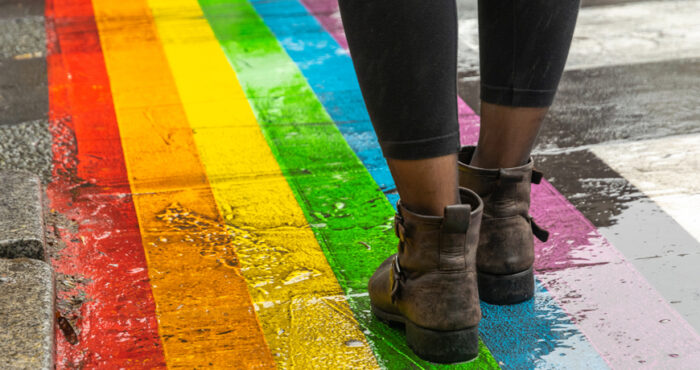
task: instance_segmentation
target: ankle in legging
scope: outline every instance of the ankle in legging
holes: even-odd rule
[[[457,116],[457,13],[455,0],[339,0],[341,15],[357,76],[370,117],[385,157],[406,160],[432,158],[455,153],[459,150],[459,128]],[[479,28],[481,83],[481,99],[485,102],[512,107],[548,107],[552,103],[567,57],[579,8],[579,0],[479,0]]]

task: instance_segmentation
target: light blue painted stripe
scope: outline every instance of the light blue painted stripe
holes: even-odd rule
[[[317,96],[341,132],[394,207],[399,198],[391,174],[378,146],[378,142],[365,107],[349,54],[318,24],[313,16],[308,13],[305,7],[296,1],[259,0],[251,2],[287,52],[301,70]]]
[[[363,102],[350,57],[322,27],[298,0],[262,0],[252,2],[256,10],[297,65],[351,147],[393,204],[399,199],[386,162],[383,157]],[[511,306],[498,306],[482,303],[483,318],[480,325],[482,339],[503,368],[607,368],[606,364],[562,309],[554,301],[549,293],[538,282],[535,300]]]

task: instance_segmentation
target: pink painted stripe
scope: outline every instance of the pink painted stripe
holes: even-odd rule
[[[549,242],[536,244],[536,266],[537,276],[557,302],[570,316],[590,342],[607,362],[614,368],[692,368],[700,364],[700,336],[663,298],[622,254],[608,242],[586,218],[560,193],[547,180],[538,186],[534,186],[532,195],[533,203],[532,215],[552,233]],[[343,48],[348,49],[336,0],[300,0]],[[477,143],[480,119],[463,100],[459,97],[459,110],[462,145]]]

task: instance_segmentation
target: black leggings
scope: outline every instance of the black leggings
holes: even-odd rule
[[[385,157],[396,159],[424,159],[455,153],[459,150],[459,129],[457,117],[457,16],[455,0],[339,0],[341,14],[354,65],[366,105]],[[527,107],[547,107],[552,103],[567,57],[579,8],[579,0],[479,0],[479,25],[481,88],[481,101],[500,105]]]

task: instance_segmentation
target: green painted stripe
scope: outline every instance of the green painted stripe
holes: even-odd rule
[[[302,75],[250,4],[244,0],[199,0],[206,16],[236,72],[265,136],[322,248],[340,284],[349,298],[351,307],[373,348],[380,364],[386,367],[439,367],[418,359],[406,345],[403,332],[390,328],[370,316],[367,283],[375,268],[388,256],[395,252],[397,242],[391,227],[394,210],[368,172],[346,142]],[[471,363],[463,364],[459,368],[498,368],[496,361],[482,343],[479,358]]]

